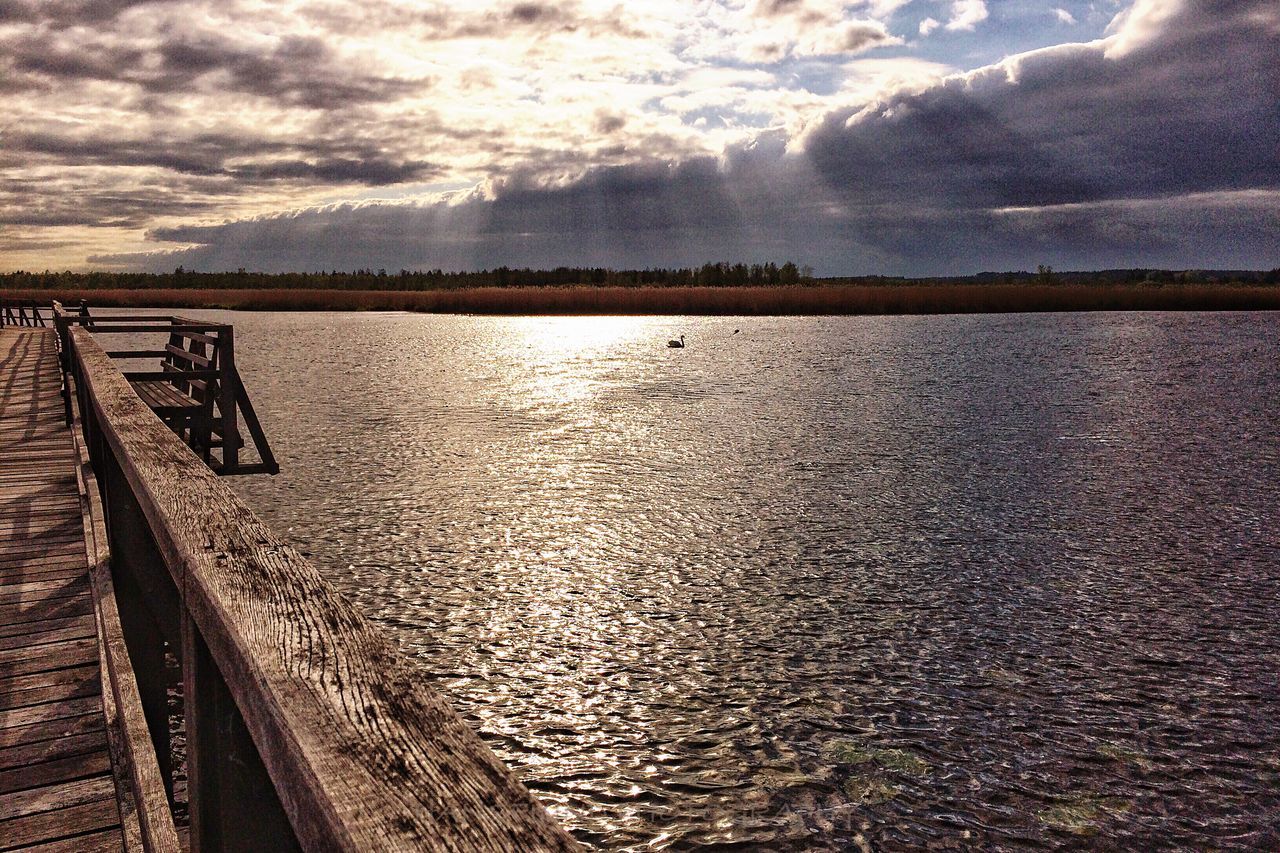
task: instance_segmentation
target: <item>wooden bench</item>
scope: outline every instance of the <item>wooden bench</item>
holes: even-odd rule
[[[204,408],[205,404],[180,390],[168,380],[139,380],[130,383],[141,399],[163,420],[167,422],[174,419],[190,419],[196,417],[197,413]]]
[[[235,367],[233,326],[207,322],[176,316],[130,315],[91,316],[83,306],[75,316],[55,302],[54,315],[65,350],[69,345],[69,328],[79,325],[99,335],[121,333],[154,333],[168,336],[163,348],[107,351],[110,358],[132,360],[159,358],[158,370],[127,370],[123,374],[142,401],[208,465],[220,474],[278,473],[279,468]],[[247,446],[239,428],[242,417],[260,461],[242,461],[240,451]]]

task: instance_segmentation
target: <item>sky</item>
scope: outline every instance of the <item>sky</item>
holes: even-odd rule
[[[0,269],[271,271],[586,266],[629,268],[791,260],[825,275],[960,275],[989,270],[1138,268],[1280,268],[1280,3],[1275,0],[1032,0],[676,0],[489,3],[385,0],[0,0]]]

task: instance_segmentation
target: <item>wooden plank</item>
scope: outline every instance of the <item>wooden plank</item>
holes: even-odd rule
[[[110,773],[111,769],[110,756],[104,748],[91,752],[67,756],[8,770],[0,770],[0,795],[58,783],[62,783]]]
[[[105,751],[107,742],[104,730],[99,729],[84,733],[62,736],[0,749],[0,770],[7,770],[93,752]]]
[[[79,537],[59,534],[35,539],[27,539],[5,543],[7,549],[2,562],[16,563],[30,561],[41,557],[60,554],[67,550],[67,546],[72,545],[80,541]]]
[[[216,475],[154,417],[89,333],[73,328],[70,335],[98,426],[141,508],[186,606],[236,701],[302,844],[307,847],[399,850],[430,846],[475,850],[576,849],[576,844],[428,682],[429,678],[334,590],[311,564],[262,524]]]
[[[0,638],[24,638],[38,636],[57,631],[95,631],[91,610],[81,614],[63,615],[26,622],[17,622],[6,625],[0,625]]]
[[[0,821],[0,850],[14,849],[33,843],[41,843],[111,829],[119,825],[119,816],[114,796],[110,795],[112,784],[109,776],[96,779],[67,783],[56,788],[81,787],[77,790],[62,793],[62,800],[81,799],[77,802],[68,802],[60,807],[42,809],[14,816],[10,820]],[[0,814],[8,814],[7,803],[21,794],[0,796]],[[54,802],[60,801],[55,794],[48,798]]]
[[[210,380],[219,378],[217,371],[204,369],[196,370],[167,371],[162,369],[158,371],[124,371],[124,377],[131,383],[155,381],[159,380],[168,381],[176,379],[201,379]]]
[[[64,512],[74,508],[70,503],[70,495],[66,493],[60,493],[56,491],[52,491],[39,495],[33,495],[23,498],[0,495],[0,519],[10,520],[22,517],[29,517],[49,511]]]
[[[0,729],[22,726],[92,713],[100,716],[102,712],[100,696],[93,695],[85,697],[0,710]]]
[[[65,579],[48,579],[32,581],[23,581],[15,578],[11,580],[0,578],[0,594],[19,596],[27,592],[36,593],[56,593],[64,590],[73,595],[82,594],[87,588],[88,582],[87,573],[82,570],[79,574]],[[45,597],[57,597],[55,594]]]
[[[31,564],[49,557],[59,557],[75,553],[76,549],[61,540],[65,537],[58,536],[51,539],[35,541],[26,540],[19,542],[6,540],[0,543],[0,568],[22,564]]]
[[[0,637],[0,652],[6,652],[12,650],[17,650],[30,654],[37,654],[44,646],[69,641],[79,641],[83,639],[93,637],[93,626],[91,620],[86,620],[86,624],[80,627],[73,627],[14,636]]]
[[[84,567],[73,562],[74,555],[45,556],[40,563],[15,562],[9,565],[0,566],[0,593],[12,599],[29,591],[31,598],[51,598],[64,597],[58,595],[55,586],[74,586],[85,574]]]
[[[0,586],[7,587],[17,584],[28,583],[68,581],[74,580],[84,575],[85,568],[69,561],[61,566],[57,564],[15,568],[0,569]]]
[[[92,317],[90,321],[94,326],[103,331],[112,331],[112,324],[144,322],[149,322],[157,325],[157,331],[167,331],[169,325],[175,321],[175,317],[171,315],[141,314],[114,314],[110,315],[101,315]],[[77,326],[82,325],[82,317],[70,315],[67,318],[70,326]]]
[[[67,556],[76,556],[83,563],[82,549],[76,547],[74,543],[70,544],[59,542],[38,542],[9,543],[3,542],[4,551],[0,553],[0,569],[22,565],[33,565],[51,560],[55,562]]]
[[[175,358],[207,368],[212,364],[212,360],[205,356],[195,353],[174,345],[167,345],[165,349],[167,354]]]
[[[120,832],[114,828],[21,848],[23,853],[123,853],[127,848],[123,845]]]
[[[8,748],[65,738],[103,730],[105,723],[103,716],[99,710],[95,710],[70,716],[6,727],[0,726],[0,748]],[[0,721],[5,716],[0,713]]]
[[[6,544],[11,554],[17,555],[25,550],[33,551],[45,548],[50,545],[69,541],[74,542],[81,541],[83,535],[77,519],[75,527],[65,522],[50,526],[45,530],[35,530],[27,532],[15,531],[7,533]]]
[[[82,681],[89,677],[97,677],[97,665],[80,665],[71,667],[24,674],[8,675],[0,678],[0,691],[21,691],[58,684],[65,684]]]
[[[87,597],[68,599],[55,599],[41,602],[41,607],[17,611],[7,610],[0,610],[0,636],[15,633],[23,633],[32,630],[41,630],[44,626],[36,626],[32,623],[42,623],[91,614],[91,603]],[[33,626],[24,630],[21,626]]]
[[[218,324],[199,323],[175,325],[128,323],[108,325],[96,319],[93,334],[152,332],[159,332],[175,334],[187,339],[197,339],[216,344],[216,338],[202,333],[209,331],[216,331],[223,327]],[[74,332],[83,330],[77,328]]]
[[[37,497],[65,497],[73,487],[73,481],[69,481],[70,488],[61,488],[45,484],[41,485],[28,485],[14,484],[0,487],[0,499],[7,503],[21,501]]]
[[[9,553],[0,553],[0,574],[17,577],[27,574],[51,574],[77,568],[84,572],[83,558],[70,549],[51,547],[42,549],[35,555],[27,551],[20,554],[16,551]]]
[[[11,676],[34,673],[50,669],[81,666],[91,663],[96,663],[98,659],[97,639],[90,637],[41,645],[33,647],[21,647],[13,649],[0,649],[0,678]]]
[[[138,394],[151,408],[162,407],[198,407],[202,404],[168,382],[139,381],[130,383]]]
[[[19,470],[0,472],[0,486],[4,487],[6,491],[10,489],[17,490],[32,488],[42,488],[47,492],[56,492],[61,486],[73,484],[72,480],[59,471],[53,470],[40,470],[33,469],[23,471]]]
[[[79,598],[88,592],[88,579],[82,572],[77,576],[61,579],[28,582],[0,583],[0,607],[29,605],[42,601],[65,598]]]
[[[109,775],[102,775],[97,777],[49,785],[7,794],[0,798],[0,813],[15,818],[43,813],[110,798],[114,806],[114,783]]]
[[[23,441],[17,446],[7,450],[4,468],[20,468],[25,464],[36,467],[50,456],[70,456],[71,444],[69,437],[64,434],[59,442],[54,436],[36,441],[29,438]],[[59,396],[57,404],[62,404]]]
[[[88,679],[55,683],[50,685],[6,692],[0,695],[0,711],[46,705],[53,703],[64,703],[71,700],[87,697],[100,698],[102,688],[96,666],[92,678]]]
[[[0,578],[4,584],[53,580],[70,580],[84,574],[85,568],[74,561],[74,555],[66,555],[72,559],[63,558],[39,564],[21,565],[13,565],[0,568]]]
[[[0,523],[16,522],[22,519],[29,519],[49,513],[60,514],[79,509],[69,496],[53,493],[44,497],[8,502],[0,500]]]

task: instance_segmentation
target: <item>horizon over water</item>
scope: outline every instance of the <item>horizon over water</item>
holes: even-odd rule
[[[236,324],[237,362],[283,469],[281,476],[233,479],[248,503],[425,667],[433,682],[579,839],[605,849],[740,845],[785,849],[1088,845],[1253,849],[1280,844],[1280,460],[1280,314],[1069,314],[813,318],[601,317],[571,318],[199,311]],[[687,349],[665,347],[683,333]]]

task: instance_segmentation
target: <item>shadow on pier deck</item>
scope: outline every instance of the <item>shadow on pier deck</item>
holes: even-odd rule
[[[61,313],[54,328],[0,328],[0,763],[0,850],[336,850],[566,850],[577,845],[408,661],[325,581],[311,564],[264,526],[193,449],[143,401],[89,331]]]
[[[51,329],[0,330],[0,849],[41,844],[40,850],[94,851],[123,849],[123,837],[107,740],[98,647],[72,436],[64,420],[55,336]]]

